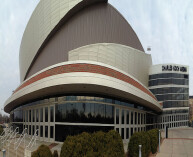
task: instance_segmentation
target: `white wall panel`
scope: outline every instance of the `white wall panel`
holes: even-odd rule
[[[107,64],[113,66],[122,70],[131,75],[137,79],[147,87],[148,87],[148,79],[149,69],[152,64],[151,55],[145,53],[138,50],[136,50],[130,47],[118,44],[108,43],[97,43],[99,44],[94,44],[85,46],[71,51],[69,53],[69,61],[82,60],[86,60],[95,61]]]
[[[46,38],[50,33],[53,29],[64,16],[70,10],[76,5],[82,1],[83,0],[41,0],[34,11],[27,25],[24,33],[23,36],[20,48],[20,78],[22,82],[28,69],[30,65],[38,50]]]

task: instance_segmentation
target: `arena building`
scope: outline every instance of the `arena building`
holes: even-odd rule
[[[53,142],[63,142],[67,136],[78,134],[84,131],[91,132],[100,130],[105,131],[113,129],[117,130],[125,141],[129,140],[130,136],[135,132],[145,130],[155,126],[154,122],[156,117],[162,113],[162,105],[148,88],[149,76],[149,72],[152,65],[151,55],[145,53],[141,43],[133,29],[121,14],[105,0],[55,0],[53,1],[41,0],[34,11],[27,25],[22,39],[19,58],[20,60],[20,74],[21,84],[6,102],[4,108],[5,112],[10,113],[12,123],[14,127],[20,127],[20,134],[25,127],[29,135],[33,135],[39,129],[39,140]]]
[[[163,111],[161,115],[157,117],[156,127],[164,129],[164,126],[168,126],[170,128],[177,127],[188,126],[189,116],[189,68],[188,66],[173,64],[160,64],[158,65],[154,65],[150,68],[149,75],[149,88],[151,92],[155,95],[159,102],[163,104]]]

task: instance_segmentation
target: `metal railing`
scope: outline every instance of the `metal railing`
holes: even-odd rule
[[[5,138],[6,138],[8,134],[12,129],[13,127],[12,126],[9,128],[5,128],[1,135],[0,136],[0,147],[2,147],[4,142],[3,142]]]
[[[10,127],[10,128],[3,138],[1,142],[3,144],[3,148],[5,143],[6,143],[7,139],[9,139],[10,135],[11,136],[13,132],[12,128],[14,127]]]
[[[4,139],[6,137],[4,136],[8,136],[7,135],[13,128],[13,126],[9,127],[11,128],[5,128],[1,135],[0,136],[0,140]]]
[[[9,129],[10,128],[5,128],[1,134],[0,136],[0,140],[2,140],[6,134],[6,133]]]
[[[39,129],[36,129],[36,130],[34,134],[26,148],[29,149],[33,147],[35,143],[35,147],[36,145],[36,141],[39,133]]]
[[[25,146],[25,136],[28,134],[26,132],[27,128],[25,128],[22,133],[18,139],[18,140],[15,141],[14,145],[14,149],[16,152],[16,157],[17,157],[17,151],[23,140],[24,144],[24,148]]]
[[[10,149],[9,148],[13,140],[16,140],[17,135],[19,132],[19,127],[17,127],[14,131],[10,137],[7,141],[8,141],[7,145],[8,149],[7,154],[8,152],[7,156],[9,157],[9,151]]]
[[[9,146],[12,140],[15,136],[17,132],[19,132],[19,128],[20,127],[16,127],[16,129],[15,129],[7,140],[8,141],[7,146]],[[18,131],[17,131],[17,130],[18,130]]]
[[[25,128],[22,132],[22,133],[16,141],[15,139],[14,148],[16,151],[17,146],[22,142],[26,135],[26,132],[27,128]],[[24,142],[25,144],[25,139]]]

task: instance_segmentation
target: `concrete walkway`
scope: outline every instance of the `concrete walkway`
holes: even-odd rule
[[[177,128],[175,129],[169,129],[168,139],[164,139],[164,140],[161,146],[161,152],[156,155],[156,157],[193,157],[193,128]],[[162,137],[164,137],[164,131],[162,134]]]

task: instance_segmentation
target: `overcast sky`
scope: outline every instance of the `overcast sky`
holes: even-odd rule
[[[193,83],[192,79],[193,73],[193,1],[191,0],[127,0],[108,0],[112,5],[120,11],[130,24],[138,36],[145,50],[151,45],[152,52],[151,50],[153,64],[169,63],[173,63],[189,65],[190,69],[190,95],[193,95]],[[23,33],[29,19],[39,0],[1,0],[0,7],[0,75],[0,109],[2,109],[5,101],[19,85],[19,49]]]

